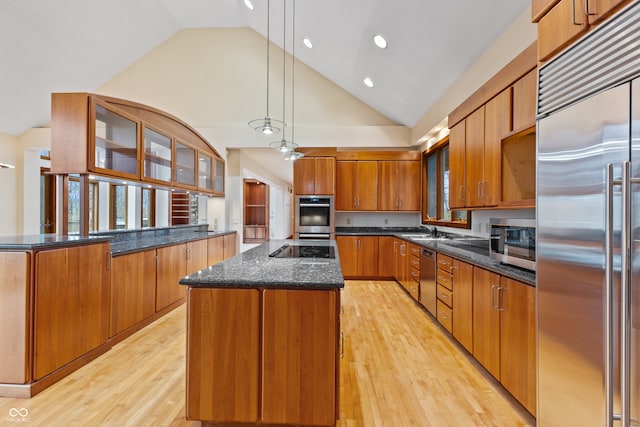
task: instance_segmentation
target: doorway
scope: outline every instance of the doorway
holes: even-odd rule
[[[40,168],[40,233],[56,233],[56,176],[49,174],[50,170],[49,168]]]

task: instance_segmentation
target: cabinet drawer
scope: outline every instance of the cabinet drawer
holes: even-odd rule
[[[453,308],[453,293],[448,289],[438,284],[437,289],[437,297],[439,301],[441,301],[451,308]]]
[[[409,245],[410,253],[412,255],[418,257],[420,257],[420,247],[412,245]]]
[[[437,319],[440,324],[450,333],[452,333],[452,316],[453,312],[451,308],[450,308],[439,300],[437,302]]]
[[[420,281],[420,271],[413,268],[411,268],[410,271],[410,277],[414,280],[419,283]]]
[[[407,282],[408,286],[407,285],[407,290],[413,298],[417,301],[419,300],[419,278],[418,276],[418,280],[410,280]]]
[[[412,267],[418,270],[420,269],[420,258],[411,256],[409,261],[410,261],[411,268]]]
[[[450,290],[452,290],[452,281],[451,274],[442,270],[438,269],[437,272],[437,283],[449,289]]]
[[[452,258],[448,256],[438,253],[437,256],[437,264],[438,268],[444,270],[448,272],[451,272],[452,262]]]

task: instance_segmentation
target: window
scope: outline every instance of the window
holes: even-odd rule
[[[68,183],[68,233],[79,233],[80,229],[80,179],[70,177]],[[98,184],[94,181],[89,181],[89,232],[98,230]]]
[[[127,202],[128,188],[126,185],[116,184],[111,184],[110,211],[110,229],[114,230],[127,228]]]
[[[142,196],[141,205],[141,227],[155,227],[155,190],[151,188],[143,188],[141,196]]]
[[[425,224],[443,225],[453,227],[466,228],[470,228],[468,211],[451,211],[449,207],[449,152],[448,137],[437,143],[426,151],[424,155],[423,170],[424,189],[426,193],[423,198],[423,217],[422,222]]]

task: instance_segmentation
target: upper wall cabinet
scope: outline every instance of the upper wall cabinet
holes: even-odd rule
[[[152,107],[125,100],[86,93],[52,93],[51,154],[51,172],[55,174],[93,174],[132,181],[155,183],[167,187],[175,187],[199,191],[211,195],[224,195],[224,161],[215,149],[195,130],[177,118]]]
[[[335,157],[304,157],[294,162],[294,191],[296,195],[333,195],[335,192],[335,174],[336,162]]]
[[[596,25],[603,22],[615,12],[631,2],[630,0],[532,0],[531,5],[532,22],[537,23],[538,37],[538,61],[548,61],[565,48],[582,37]]]
[[[378,161],[378,210],[383,211],[420,211],[420,161]]]

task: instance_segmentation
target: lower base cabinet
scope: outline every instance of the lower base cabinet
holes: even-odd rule
[[[156,282],[156,301],[155,310],[159,311],[184,297],[185,293],[184,287],[179,285],[178,281],[187,274],[187,253],[185,244],[157,248],[157,255],[158,259],[157,263]]]
[[[280,425],[305,425],[334,426],[338,417],[339,358],[338,351],[339,321],[339,290],[232,289],[212,288],[189,288],[187,302],[187,419],[215,422]]]
[[[336,241],[340,257],[342,271],[345,278],[370,278],[378,276],[378,258],[379,254],[378,249],[378,236],[337,236]]]

